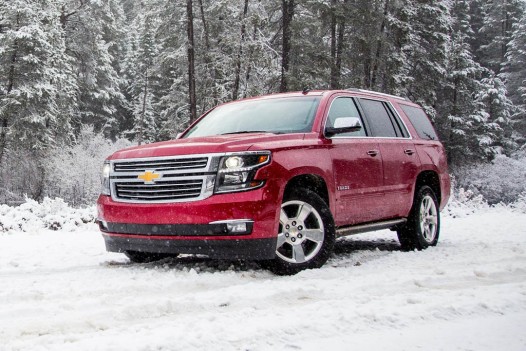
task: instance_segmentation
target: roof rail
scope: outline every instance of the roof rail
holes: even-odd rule
[[[344,90],[353,91],[367,93],[383,96],[400,99],[403,100],[408,100],[408,99],[403,97],[389,94],[385,93],[378,92],[369,90],[354,88],[349,88]]]

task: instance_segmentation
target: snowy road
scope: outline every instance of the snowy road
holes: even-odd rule
[[[41,230],[33,233],[0,234],[0,350],[322,350],[349,350],[359,348],[369,350],[526,350],[526,214],[503,209],[488,209],[462,218],[444,217],[440,246],[421,252],[400,253],[393,234],[387,231],[352,237],[338,244],[336,252],[326,266],[319,270],[306,271],[292,277],[278,277],[251,264],[217,262],[196,258],[186,258],[154,264],[130,264],[123,255],[105,253],[102,239],[94,225],[74,232]]]

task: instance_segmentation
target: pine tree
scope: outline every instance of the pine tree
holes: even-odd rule
[[[408,37],[403,48],[403,52],[405,60],[400,80],[404,82],[403,90],[409,98],[423,106],[432,119],[436,119],[437,92],[445,84],[444,79],[446,75],[447,51],[449,40],[449,34],[451,30],[451,16],[446,2],[427,0],[407,0],[405,12],[408,16],[406,22],[409,26],[407,33]]]
[[[492,75],[481,80],[482,86],[479,92],[476,96],[476,100],[482,103],[486,112],[483,128],[477,131],[477,137],[480,145],[487,160],[492,160],[495,155],[509,153],[517,147],[512,137],[512,121],[511,119],[514,108],[512,101],[507,97],[508,93],[504,83],[498,76]]]
[[[516,110],[512,118],[512,122],[515,133],[514,137],[521,147],[526,145],[526,9],[523,9],[522,15],[519,21],[515,24],[511,40],[508,44],[508,48],[506,57],[506,61],[501,76],[505,81],[507,89],[510,98],[516,106]]]
[[[65,44],[56,1],[50,0],[36,2],[25,0],[16,0],[0,3],[0,18],[2,22],[0,37],[0,162],[7,148],[24,148],[28,150],[44,150],[62,139],[70,137],[70,127],[72,108],[76,105],[75,96],[77,87],[73,79],[71,61],[65,52]]]
[[[436,126],[439,133],[448,150],[449,161],[453,166],[465,162],[481,160],[484,155],[484,149],[490,146],[494,142],[494,138],[487,135],[486,131],[489,127],[485,124],[488,116],[484,109],[484,104],[473,97],[484,87],[480,80],[487,71],[474,61],[469,43],[473,32],[470,25],[469,4],[468,0],[456,0],[452,3],[451,11],[452,15],[447,54],[446,77],[437,102],[437,112],[439,116],[436,120]]]
[[[143,10],[139,12],[130,25],[128,43],[128,48],[123,66],[124,70],[124,76],[128,86],[126,95],[128,99],[129,103],[128,107],[133,119],[126,132],[126,135],[134,139],[140,144],[144,142],[152,142],[157,140],[157,133],[156,118],[158,114],[155,108],[157,82],[154,65],[156,57],[158,56],[158,45],[155,39],[155,31],[158,24],[155,18],[148,15],[149,9],[143,6]]]
[[[477,60],[486,68],[490,69],[497,74],[501,73],[502,66],[506,60],[508,44],[511,39],[514,24],[520,19],[521,15],[524,11],[524,0],[477,0],[473,3],[481,8],[477,11],[482,17],[479,21],[481,25],[477,33],[475,52],[477,56]]]
[[[63,0],[62,15],[67,43],[67,49],[74,61],[78,76],[79,96],[79,119],[75,122],[78,130],[82,124],[93,124],[97,131],[103,130],[108,137],[115,137],[119,130],[119,125],[124,117],[120,114],[125,103],[124,96],[121,90],[123,82],[119,75],[119,63],[122,59],[123,50],[122,46],[124,22],[124,12],[118,0],[106,0],[102,1],[92,0],[77,1],[73,0]]]
[[[151,3],[151,7],[148,15],[159,19],[159,24],[156,28],[155,34],[159,47],[159,54],[154,65],[155,73],[159,80],[158,93],[158,100],[155,107],[159,112],[157,123],[158,127],[158,138],[162,140],[174,138],[176,134],[184,129],[189,121],[188,98],[187,90],[188,84],[186,46],[186,31],[185,24],[182,19],[186,18],[186,4],[182,2],[178,3],[171,0],[158,0]]]

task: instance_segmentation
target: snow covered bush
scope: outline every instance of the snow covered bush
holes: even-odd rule
[[[490,204],[496,204],[501,202],[506,204],[510,204],[518,202],[526,196],[526,153],[523,152],[510,157],[499,155],[490,163],[467,167],[456,172],[457,187],[468,190],[475,195],[480,195]]]
[[[96,211],[95,206],[79,209],[74,209],[61,199],[54,199],[46,198],[40,203],[34,200],[26,198],[26,202],[18,206],[14,207],[4,205],[0,205],[0,233],[5,232],[38,232],[43,228],[53,230],[61,230],[72,231],[79,226],[95,222],[96,216]]]
[[[45,195],[49,197],[59,197],[64,199],[68,203],[74,206],[79,206],[93,204],[96,200],[100,192],[101,186],[101,171],[104,159],[110,154],[117,150],[131,145],[130,141],[123,139],[118,139],[115,143],[107,139],[100,133],[95,133],[92,126],[87,126],[82,128],[75,144],[67,148],[59,148],[54,150],[48,157],[45,163]]]
[[[24,196],[35,198],[39,197],[43,191],[43,173],[38,158],[39,158],[38,151],[31,151],[13,148],[7,151],[0,163],[0,204],[18,205],[24,202]]]
[[[449,201],[443,212],[445,215],[453,217],[464,217],[468,215],[472,214],[482,209],[490,208],[490,206],[484,199],[481,194],[476,195],[471,191],[460,188],[452,193]]]

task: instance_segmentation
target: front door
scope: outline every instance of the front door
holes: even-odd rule
[[[336,196],[336,205],[335,221],[337,226],[355,224],[367,222],[379,217],[379,210],[378,203],[382,201],[383,172],[382,165],[382,158],[379,148],[379,144],[372,138],[368,137],[362,120],[362,130],[343,134],[338,134],[330,138],[330,153],[332,158]],[[353,98],[347,97],[337,97],[331,103],[326,127],[332,127],[334,122],[337,118],[356,117],[361,118]]]

